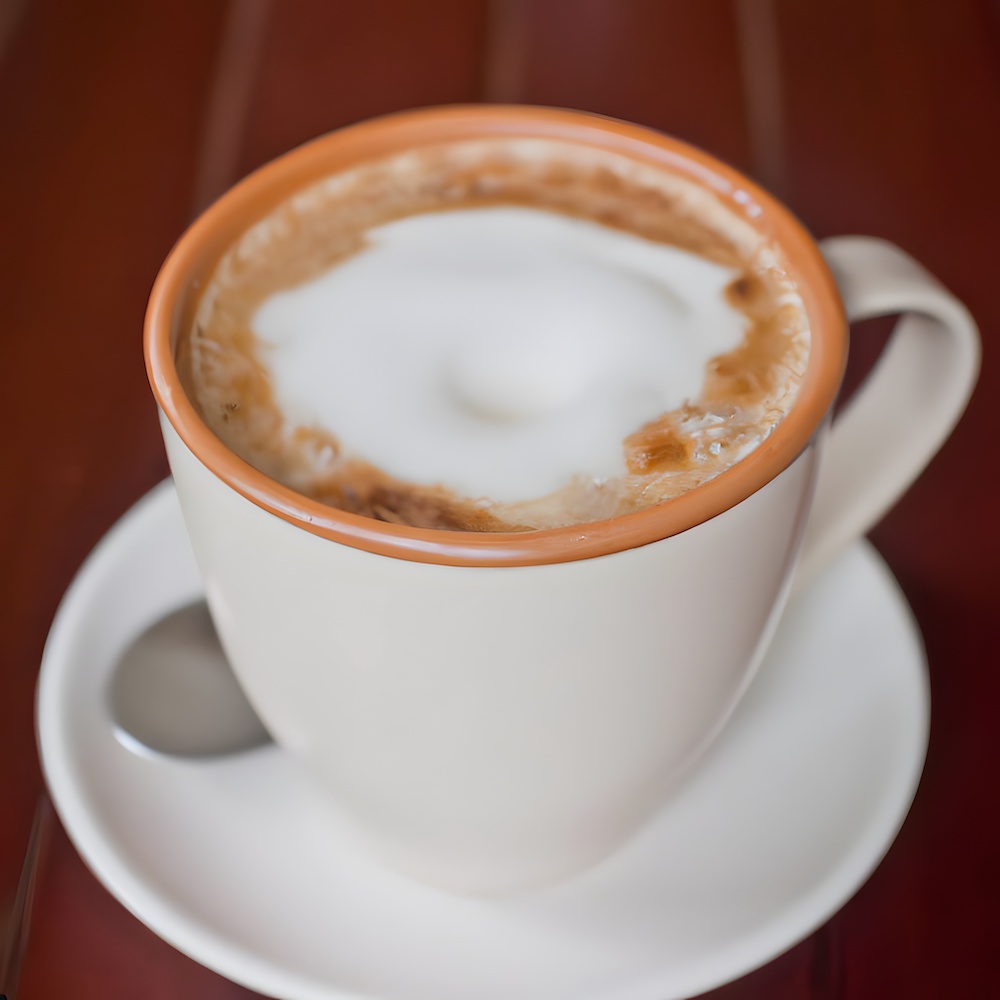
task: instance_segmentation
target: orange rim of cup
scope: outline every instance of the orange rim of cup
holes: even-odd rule
[[[602,116],[551,108],[483,105],[423,109],[385,116],[327,134],[288,153],[245,178],[201,215],[177,242],[156,279],[146,314],[144,340],[147,373],[158,404],[180,438],[202,464],[253,504],[310,533],[369,552],[420,562],[468,566],[521,566],[555,563],[594,557],[644,545],[690,529],[747,499],[791,464],[809,444],[831,408],[842,380],[847,353],[847,324],[834,280],[809,233],[783,205],[735,170],[698,149],[650,129]],[[264,475],[230,451],[203,422],[181,386],[174,358],[177,335],[191,323],[200,292],[223,254],[245,230],[299,190],[324,177],[366,162],[425,145],[498,137],[550,138],[614,152],[697,181],[779,248],[804,303],[810,326],[810,355],[799,395],[790,413],[750,455],[716,477],[669,501],[612,519],[552,529],[513,533],[464,532],[401,526],[341,511],[303,496]]]

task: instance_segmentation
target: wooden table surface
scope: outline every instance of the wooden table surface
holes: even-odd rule
[[[997,708],[1000,704],[997,489],[1000,298],[1000,4],[993,0],[416,0],[0,0],[0,426],[3,430],[0,562],[0,914],[12,895],[42,782],[34,743],[33,700],[40,653],[59,598],[87,553],[122,512],[168,473],[139,349],[144,304],[158,265],[195,211],[255,166],[313,135],[374,114],[417,105],[498,100],[580,107],[653,125],[700,145],[762,180],[790,205],[817,236],[858,231],[890,238],[917,256],[969,305],[984,332],[984,373],[965,419],[938,459],[871,536],[901,583],[923,633],[930,665],[934,717],[928,761],[915,804],[893,848],[866,885],[818,932],[769,965],[710,995],[721,999],[992,997],[1000,890]],[[252,996],[171,949],[117,903],[87,870],[56,821],[50,818],[20,995],[25,1000]],[[876,324],[858,346],[853,366],[868,363],[884,330]]]

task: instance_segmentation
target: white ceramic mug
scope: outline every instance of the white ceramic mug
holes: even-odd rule
[[[485,106],[416,111],[354,126],[299,148],[243,181],[194,223],[168,258],[153,290],[146,326],[147,364],[182,509],[223,645],[248,695],[277,741],[316,770],[388,863],[423,880],[460,891],[509,891],[564,878],[609,854],[663,805],[679,778],[719,731],[754,675],[788,595],[805,534],[800,584],[873,524],[909,485],[945,439],[965,406],[978,370],[978,334],[965,309],[902,251],[882,242],[853,236],[817,245],[784,208],[742,175],[682,143],[637,126],[569,111]],[[809,314],[811,341],[809,367],[793,410],[757,450],[721,476],[665,504],[610,521],[540,532],[497,534],[433,531],[377,522],[322,506],[288,490],[243,463],[209,432],[182,391],[174,364],[174,345],[216,260],[240,234],[296,189],[365,160],[432,143],[497,136],[542,136],[612,150],[695,180],[782,247]],[[830,428],[829,419],[847,357],[847,320],[898,312],[906,314],[875,372]]]

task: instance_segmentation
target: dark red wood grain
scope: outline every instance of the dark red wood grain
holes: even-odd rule
[[[138,346],[145,300],[159,264],[198,204],[267,159],[322,131],[384,111],[432,103],[509,100],[580,107],[651,124],[694,142],[771,183],[818,236],[860,231],[891,238],[920,258],[968,303],[984,332],[984,374],[964,422],[926,474],[872,535],[902,584],[923,633],[930,662],[934,712],[929,760],[913,811],[884,862],[864,887],[827,925],[768,966],[710,995],[723,999],[992,997],[1000,889],[997,708],[1000,702],[996,624],[1000,619],[1000,521],[997,517],[1000,292],[996,246],[1000,232],[1000,8],[989,0],[534,0],[343,0],[93,0],[24,0],[0,6],[0,419],[3,476],[0,494],[0,911],[13,890],[41,781],[33,732],[34,685],[45,635],[59,599],[83,558],[117,517],[167,472]],[[92,877],[57,827],[44,859],[22,991],[24,1000],[251,996],[172,950],[123,909]],[[874,352],[861,347],[853,364],[862,366]],[[778,62],[764,58],[769,42],[777,44]]]

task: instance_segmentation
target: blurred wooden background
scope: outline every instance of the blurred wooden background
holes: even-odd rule
[[[712,994],[719,999],[992,997],[1000,889],[997,713],[1000,529],[993,511],[998,484],[996,339],[1000,328],[1000,198],[1000,2],[994,0],[322,0],[0,0],[0,424],[3,450],[0,513],[0,915],[12,895],[41,783],[33,734],[34,684],[44,639],[58,600],[88,551],[121,513],[168,472],[141,360],[140,335],[145,299],[159,264],[193,214],[248,170],[316,134],[384,111],[436,103],[509,101],[577,107],[639,121],[695,142],[760,179],[792,207],[817,236],[860,231],[893,239],[920,259],[971,307],[983,330],[985,366],[979,389],[960,429],[915,488],[872,535],[907,593],[925,638],[931,668],[934,715],[930,756],[918,798],[898,841],[871,880],[825,927],[768,966]],[[21,992],[24,1000],[251,996],[176,953],[126,912],[90,875],[56,823],[51,820]],[[869,362],[885,329],[879,324],[859,335],[854,369]]]

